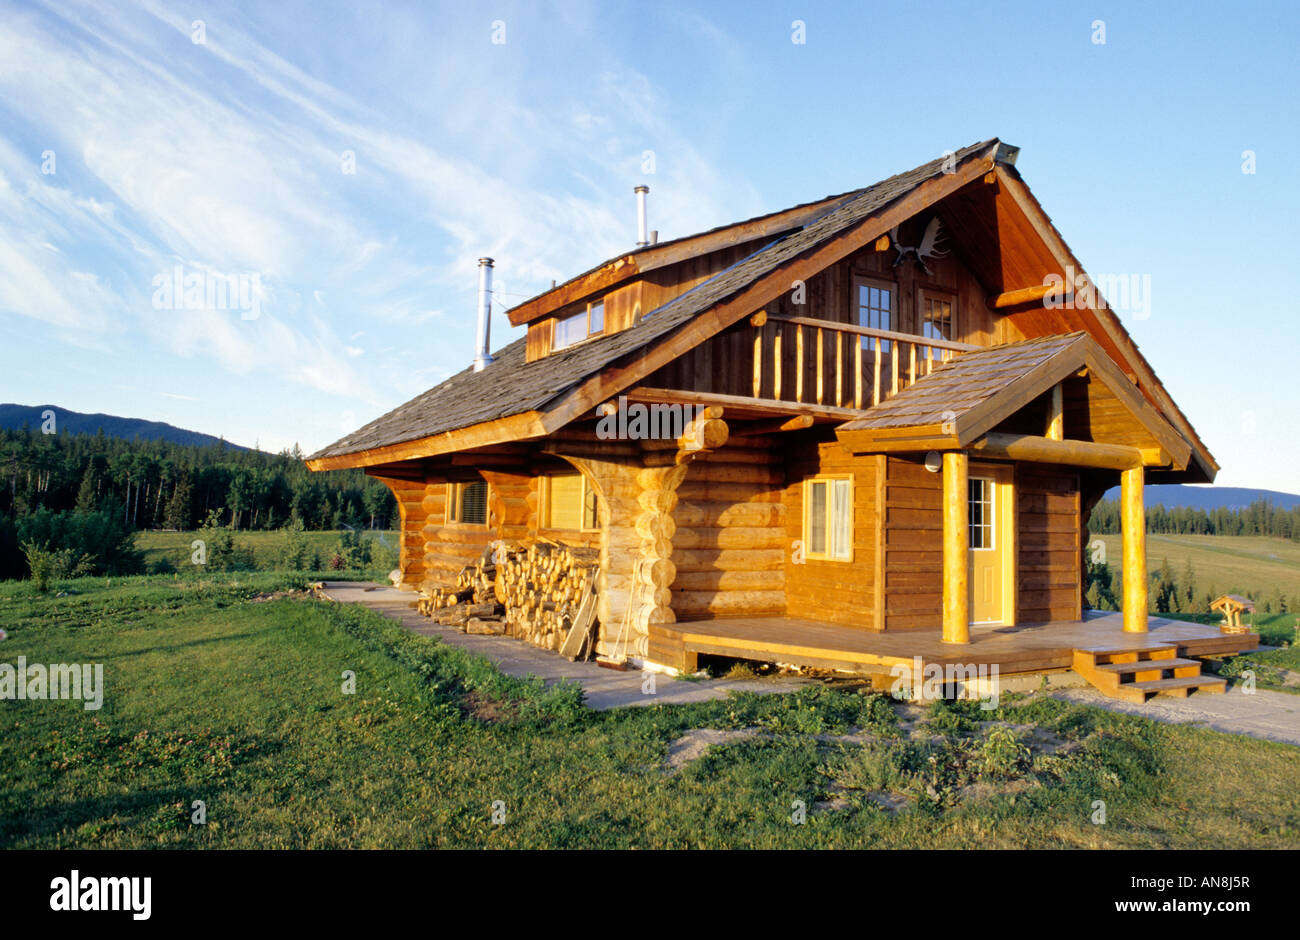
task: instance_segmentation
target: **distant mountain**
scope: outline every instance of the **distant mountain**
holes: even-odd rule
[[[1265,499],[1282,509],[1290,509],[1300,504],[1300,495],[1263,489],[1217,486],[1194,486],[1178,484],[1153,484],[1145,487],[1144,501],[1147,508],[1162,504],[1169,509],[1182,506],[1210,511],[1218,508],[1243,509],[1258,500]],[[1107,499],[1119,499],[1121,490],[1117,487],[1104,494]]]
[[[219,437],[176,427],[167,423],[102,414],[81,413],[52,405],[29,406],[3,402],[0,406],[0,428],[19,429],[25,424],[35,430],[41,428],[44,422],[43,412],[54,411],[56,429],[58,433],[95,434],[102,429],[105,436],[130,440],[162,440],[183,445],[206,446],[222,443]],[[227,441],[224,446],[236,450],[250,450]]]

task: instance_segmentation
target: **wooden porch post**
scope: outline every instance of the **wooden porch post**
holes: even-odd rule
[[[1123,577],[1122,588],[1123,632],[1147,633],[1148,586],[1146,563],[1144,498],[1144,468],[1139,465],[1123,471],[1121,477]]]
[[[943,503],[943,642],[966,643],[970,642],[969,625],[968,562],[969,541],[968,502],[968,456],[963,452],[944,452],[942,460]]]

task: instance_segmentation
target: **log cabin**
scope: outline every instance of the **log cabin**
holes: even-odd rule
[[[703,654],[883,677],[902,663],[995,664],[1004,675],[1074,670],[1108,693],[1130,697],[1222,690],[1222,681],[1201,675],[1200,660],[1250,649],[1258,638],[1148,618],[1143,494],[1145,482],[1211,482],[1218,464],[1014,168],[1019,149],[991,138],[870,186],[663,243],[646,233],[643,186],[638,247],[506,311],[525,336],[489,354],[491,259],[481,259],[478,347],[472,366],[307,458],[313,471],[356,466],[390,486],[401,509],[400,587],[426,594],[448,588],[493,545],[561,545],[593,558],[594,652],[645,667],[693,672]],[[1122,486],[1122,613],[1100,616],[1083,608],[1090,513],[1102,493]]]

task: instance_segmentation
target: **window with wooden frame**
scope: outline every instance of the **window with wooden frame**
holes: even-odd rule
[[[811,559],[851,561],[853,556],[853,481],[851,476],[835,477],[808,478],[803,485],[803,529],[805,557]]]
[[[897,286],[893,281],[856,275],[853,279],[853,320],[857,325],[868,328],[890,331],[896,330],[897,314]],[[862,337],[863,348],[873,348],[873,340],[868,337]],[[888,351],[889,347],[888,341],[883,341],[881,350]]]
[[[557,351],[582,341],[593,335],[602,333],[604,328],[604,299],[586,304],[582,309],[563,317],[555,318],[552,351]]]
[[[482,526],[486,526],[488,521],[488,484],[482,480],[477,482],[448,484],[447,509],[446,517],[448,523]]]
[[[922,287],[918,292],[918,314],[920,321],[921,335],[929,339],[956,340],[958,324],[956,296],[949,292]]]
[[[544,528],[580,531],[591,531],[598,528],[598,519],[596,494],[589,481],[581,473],[551,475],[541,478],[539,505],[541,509],[540,527]]]

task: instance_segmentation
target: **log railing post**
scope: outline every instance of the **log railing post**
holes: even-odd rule
[[[944,452],[942,459],[943,509],[943,641],[949,643],[969,643],[968,555],[969,551],[968,458],[964,452]]]
[[[1140,465],[1121,472],[1121,516],[1123,564],[1122,591],[1123,631],[1133,633],[1145,633],[1148,629],[1148,586],[1146,560],[1144,495],[1144,468]]]

